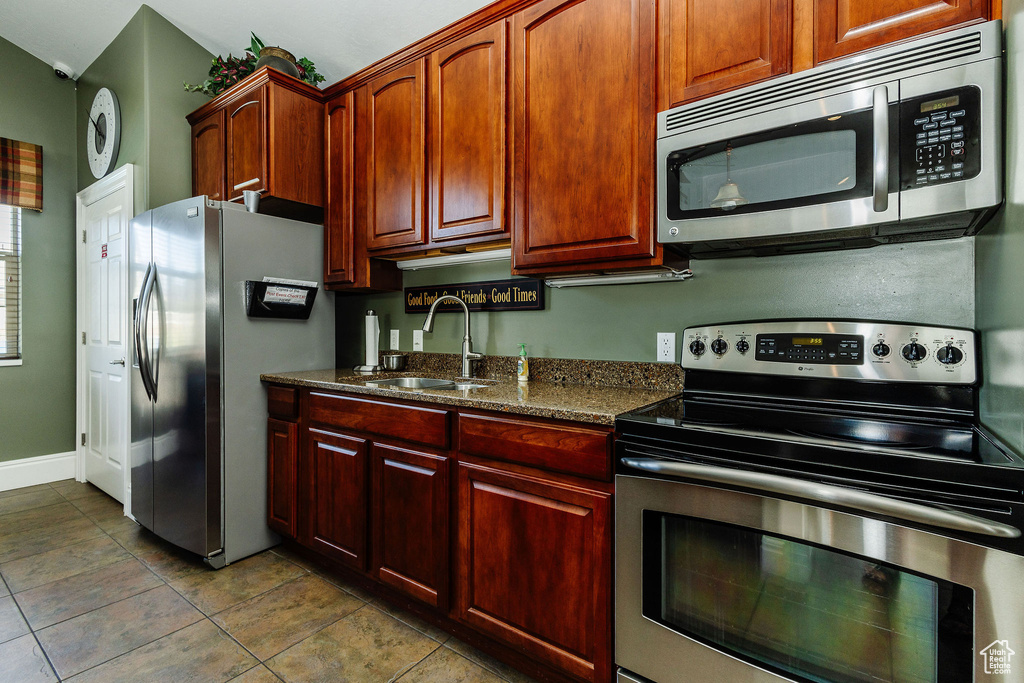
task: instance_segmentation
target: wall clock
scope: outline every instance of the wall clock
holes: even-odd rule
[[[121,134],[121,117],[117,96],[109,89],[104,87],[98,91],[93,101],[89,116],[90,123],[87,127],[86,143],[88,160],[91,171],[96,178],[102,178],[113,170],[117,159]]]

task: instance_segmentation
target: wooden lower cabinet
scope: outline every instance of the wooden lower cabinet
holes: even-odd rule
[[[309,429],[306,454],[307,488],[306,495],[301,498],[308,519],[306,538],[302,539],[309,547],[332,559],[359,570],[367,569],[367,521],[368,517],[367,476],[368,440],[318,429]]]
[[[611,680],[611,603],[612,495],[518,473],[472,464],[458,463],[458,531],[456,555],[456,618],[537,658],[585,680]]]
[[[386,399],[324,390],[268,386],[268,524],[352,580],[542,680],[610,683],[614,678],[612,644],[612,481],[610,428]]]
[[[298,452],[298,427],[297,423],[270,418],[268,422],[267,444],[268,454],[268,500],[267,504],[268,516],[268,526],[276,532],[290,538],[297,537],[297,499],[296,495]]]
[[[448,585],[448,457],[375,443],[372,447],[372,530],[375,579],[432,606],[443,609],[447,607]]]

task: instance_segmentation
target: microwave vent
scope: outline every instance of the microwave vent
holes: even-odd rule
[[[826,91],[855,84],[862,86],[884,82],[891,77],[906,75],[908,71],[946,65],[965,60],[982,52],[982,31],[976,29],[956,32],[938,40],[921,41],[814,69],[761,85],[744,89],[733,94],[716,97],[703,102],[682,106],[665,113],[665,133],[674,133],[712,121],[716,123],[749,115],[753,109],[761,110],[776,103],[787,103],[807,98],[818,98]]]

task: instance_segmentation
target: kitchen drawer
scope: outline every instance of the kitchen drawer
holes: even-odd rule
[[[480,414],[459,413],[459,452],[492,459],[502,460],[610,482],[613,473],[611,455],[612,434],[610,430],[560,425]]]
[[[289,387],[274,385],[269,385],[267,389],[267,398],[268,412],[271,417],[287,420],[292,420],[298,418],[298,389],[295,387]]]
[[[354,430],[428,445],[447,450],[449,443],[449,411],[327,393],[311,392],[309,399],[309,418],[311,422],[326,424],[336,428]]]

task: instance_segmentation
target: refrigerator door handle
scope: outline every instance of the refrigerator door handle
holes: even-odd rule
[[[136,317],[136,348],[139,360],[140,374],[148,396],[152,401],[156,402],[156,388],[151,375],[148,336],[148,327],[149,311],[154,283],[156,278],[156,266],[152,262],[147,268],[139,299],[139,310]]]

